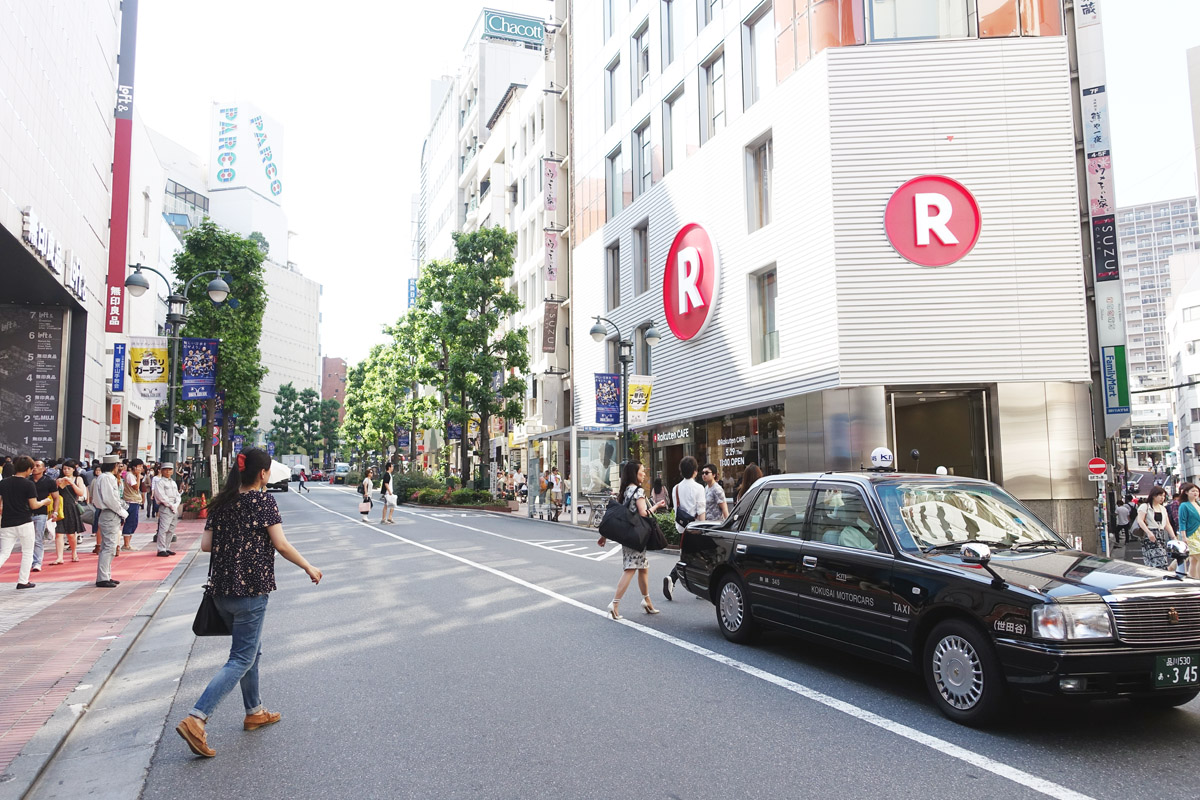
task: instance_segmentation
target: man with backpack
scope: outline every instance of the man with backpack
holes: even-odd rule
[[[682,479],[674,488],[672,492],[673,505],[675,509],[675,525],[677,532],[682,535],[687,525],[694,521],[705,519],[705,489],[694,479],[699,465],[693,456],[686,456],[680,461],[679,468]],[[663,579],[663,594],[669,601],[673,600],[673,585],[679,578],[677,567],[673,567],[669,575]]]

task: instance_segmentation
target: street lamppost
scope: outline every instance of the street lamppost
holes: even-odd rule
[[[629,367],[634,361],[632,341],[623,337],[618,326],[614,322],[600,316],[594,316],[595,323],[590,330],[590,334],[594,341],[601,342],[608,338],[609,333],[607,325],[611,325],[617,334],[619,350],[618,359],[622,366],[621,399],[622,439],[620,461],[622,465],[628,461],[629,455],[628,399],[626,395],[628,389]],[[643,333],[644,342],[650,347],[656,346],[661,338],[651,321]]]
[[[166,319],[173,342],[168,387],[168,441],[161,454],[161,461],[174,463],[178,458],[174,447],[175,435],[177,373],[179,366],[179,340],[182,329],[187,320],[188,295],[194,282],[203,276],[216,276],[207,284],[206,291],[211,301],[216,305],[226,302],[231,289],[220,271],[205,271],[194,276],[186,283],[182,294],[170,294],[167,299],[169,308]],[[134,272],[128,276],[124,284],[130,295],[136,298],[142,296],[150,287],[149,280],[141,273],[145,270],[158,275],[171,287],[171,281],[162,272],[147,266],[137,264],[132,266]]]

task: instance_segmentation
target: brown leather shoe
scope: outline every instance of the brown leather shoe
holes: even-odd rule
[[[176,730],[187,743],[192,752],[197,755],[210,758],[215,756],[215,751],[206,744],[205,722],[189,714],[177,725]]]
[[[278,722],[281,718],[281,713],[271,712],[265,709],[253,715],[247,715],[244,719],[243,727],[245,731],[249,731]]]

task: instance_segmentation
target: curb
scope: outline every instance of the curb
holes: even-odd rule
[[[26,797],[36,785],[69,736],[129,653],[137,643],[151,620],[165,602],[201,551],[198,539],[185,558],[178,563],[133,617],[114,642],[97,660],[90,670],[81,678],[78,687],[70,693],[26,745],[0,778],[0,800],[15,800]]]

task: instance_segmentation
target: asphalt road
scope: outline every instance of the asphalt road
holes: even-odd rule
[[[1200,793],[1194,750],[1200,739],[1200,701],[1170,712],[1146,711],[1129,702],[1019,706],[1005,724],[983,732],[955,725],[937,714],[917,677],[783,635],[768,634],[752,648],[734,645],[720,637],[711,605],[680,590],[671,604],[659,594],[671,557],[651,554],[651,594],[662,615],[642,614],[635,583],[622,606],[628,622],[614,622],[603,612],[620,574],[619,547],[601,551],[588,531],[500,515],[400,510],[395,525],[361,524],[353,491],[319,486],[309,495],[277,494],[289,538],[326,576],[319,588],[280,558],[264,636],[261,678],[264,703],[284,715],[280,725],[243,733],[241,699],[236,689],[222,704],[207,728],[216,759],[196,759],[173,731],[227,655],[227,639],[197,639],[190,653],[141,797],[382,798],[717,798],[935,797],[1196,798]],[[191,566],[192,573],[208,570],[204,555]]]

